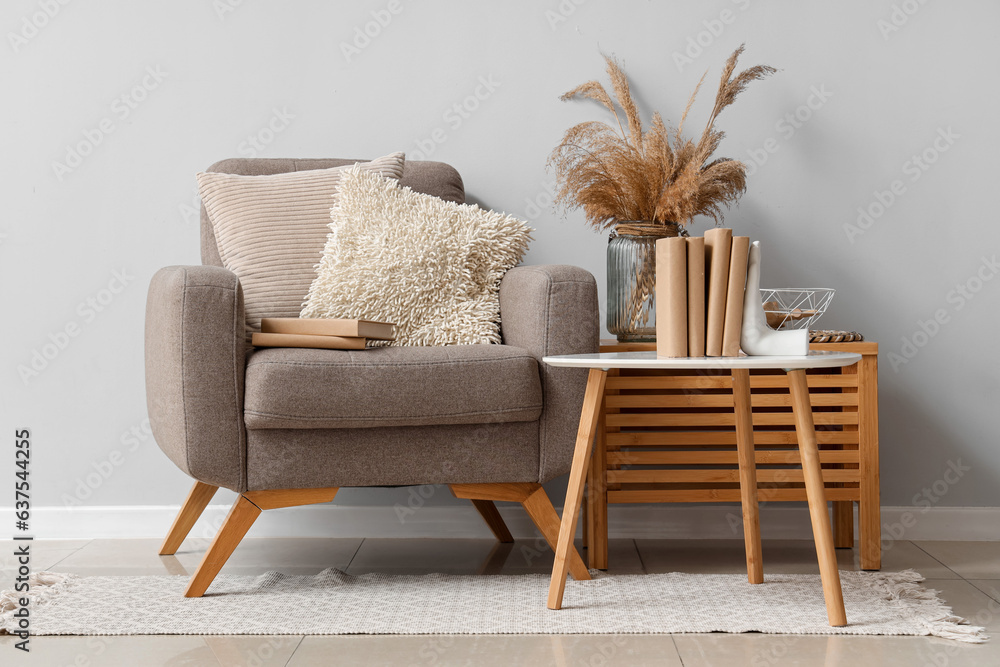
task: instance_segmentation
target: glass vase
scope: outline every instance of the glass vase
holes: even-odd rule
[[[607,330],[621,342],[652,342],[656,340],[655,303],[655,244],[658,239],[680,236],[680,227],[674,223],[632,223],[625,227],[639,227],[643,232],[656,231],[642,234],[622,233],[620,228],[610,237],[607,252]]]

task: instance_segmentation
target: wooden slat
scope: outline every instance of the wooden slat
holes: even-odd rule
[[[607,461],[616,465],[736,465],[738,461],[736,452],[712,451],[625,451],[606,453]],[[775,464],[800,465],[800,456],[796,450],[766,451],[756,450],[755,455],[756,465]],[[844,464],[858,464],[860,459],[858,450],[822,450],[820,454],[821,462],[825,464],[839,463]]]
[[[676,483],[722,483],[739,482],[739,471],[735,469],[729,470],[720,469],[708,470],[674,469],[668,470],[631,469],[623,470],[607,471],[607,481],[621,484]],[[802,483],[804,479],[802,469],[757,469],[757,483]],[[860,482],[860,472],[856,469],[824,469],[823,474],[824,482],[855,483]]]
[[[731,413],[678,414],[660,413],[630,413],[605,416],[608,426],[626,427],[665,426],[735,426],[735,415]],[[829,425],[858,424],[858,413],[817,412],[812,415],[816,426]],[[788,412],[778,413],[753,413],[754,427],[763,426],[794,425],[795,421],[793,413]]]
[[[606,405],[610,408],[708,408],[712,407],[733,409],[733,399],[731,394],[697,394],[675,395],[643,395],[628,394],[606,397]]]
[[[608,491],[608,504],[652,503],[667,502],[740,502],[741,494],[738,488],[730,489],[675,489],[622,490]],[[758,492],[760,502],[806,501],[805,488],[782,489],[760,488]],[[832,501],[845,500],[859,500],[859,488],[826,488],[826,499]]]
[[[607,380],[608,388],[617,390],[630,389],[728,389],[732,386],[730,376],[694,376],[690,375],[674,376],[652,376],[642,377],[620,375],[613,377],[609,376]]]
[[[649,432],[609,432],[607,436],[607,444],[612,447],[675,446],[723,446],[736,444],[735,431],[703,431],[699,432],[681,431]],[[794,431],[767,431],[755,430],[754,437],[756,446],[779,445],[797,445],[797,439]],[[859,436],[858,432],[834,431],[817,431],[817,442],[822,445],[849,444],[857,444]]]
[[[733,408],[732,394],[645,395],[626,394],[606,398],[606,406],[612,408]],[[826,407],[833,406],[856,407],[858,403],[857,393],[816,393],[810,395],[812,407]],[[751,395],[751,403],[754,408],[765,407],[791,407],[791,397],[786,394],[764,394],[759,393]]]
[[[812,407],[845,406],[857,406],[857,398],[855,394],[843,393],[816,393],[810,395]],[[752,394],[752,404],[754,408],[763,407],[791,407],[791,397],[783,393],[775,394],[759,394]]]
[[[844,343],[810,343],[810,350],[824,351],[847,352],[855,353],[863,355],[877,355],[878,351],[878,345],[876,342],[864,341]]]
[[[629,389],[729,389],[731,385],[730,375],[710,376],[680,375],[666,375],[636,376],[620,375],[615,377],[609,377],[607,381],[609,388],[618,390]],[[809,388],[829,388],[856,387],[858,382],[857,374],[837,374],[835,375],[808,375]],[[789,387],[785,375],[751,375],[751,389],[780,389]]]

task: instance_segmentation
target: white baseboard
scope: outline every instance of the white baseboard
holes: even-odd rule
[[[486,538],[490,533],[471,505],[424,507],[413,510],[400,506],[342,506],[327,504],[266,511],[251,529],[250,537],[307,537],[436,538],[445,537]],[[95,507],[41,507],[32,509],[32,535],[40,539],[162,538],[176,515],[179,506],[101,506]],[[665,505],[614,505],[609,508],[609,537],[646,539],[671,538],[734,539],[743,536],[738,505],[685,506]],[[1000,535],[1000,507],[936,507],[932,508],[882,507],[882,540],[996,540]],[[777,539],[808,539],[812,536],[806,507],[769,505],[761,508],[762,537]],[[514,537],[536,537],[533,526],[523,511],[513,504],[503,504],[500,509]],[[229,506],[210,505],[191,533],[192,537],[212,537],[225,516]],[[13,508],[2,507],[0,516],[13,516]]]

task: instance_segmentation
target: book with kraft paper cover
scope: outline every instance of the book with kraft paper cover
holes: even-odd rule
[[[688,339],[687,264],[688,246],[684,237],[660,238],[656,243],[656,307],[657,355],[667,357],[688,357]]]
[[[706,265],[705,270],[707,279],[706,356],[722,356],[726,306],[728,294],[728,279],[732,242],[732,230],[727,228],[713,228],[705,232]]]
[[[691,237],[686,239],[687,243],[687,269],[688,333],[688,356],[699,357],[705,356],[706,317],[705,290],[705,245],[703,237]]]
[[[394,323],[354,319],[314,318],[261,318],[261,333],[338,336],[347,337],[361,337],[384,340],[394,340]]]
[[[747,276],[747,266],[750,244],[749,237],[739,236],[732,239],[723,337],[722,356],[730,357],[739,355],[742,325],[745,288]]]
[[[360,337],[352,337],[317,335],[271,333],[252,333],[252,345],[256,347],[294,347],[320,349],[361,350],[366,349],[366,338]]]

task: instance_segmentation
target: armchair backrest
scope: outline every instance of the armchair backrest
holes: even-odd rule
[[[448,201],[465,203],[464,185],[460,175],[453,167],[444,163],[429,161],[405,161],[401,184],[419,192],[436,196]],[[281,159],[259,158],[230,158],[213,164],[206,171],[244,175],[265,175],[315,169],[324,169],[347,165],[360,161],[355,159]],[[212,225],[203,205],[201,211],[201,255],[203,265],[223,266]]]

